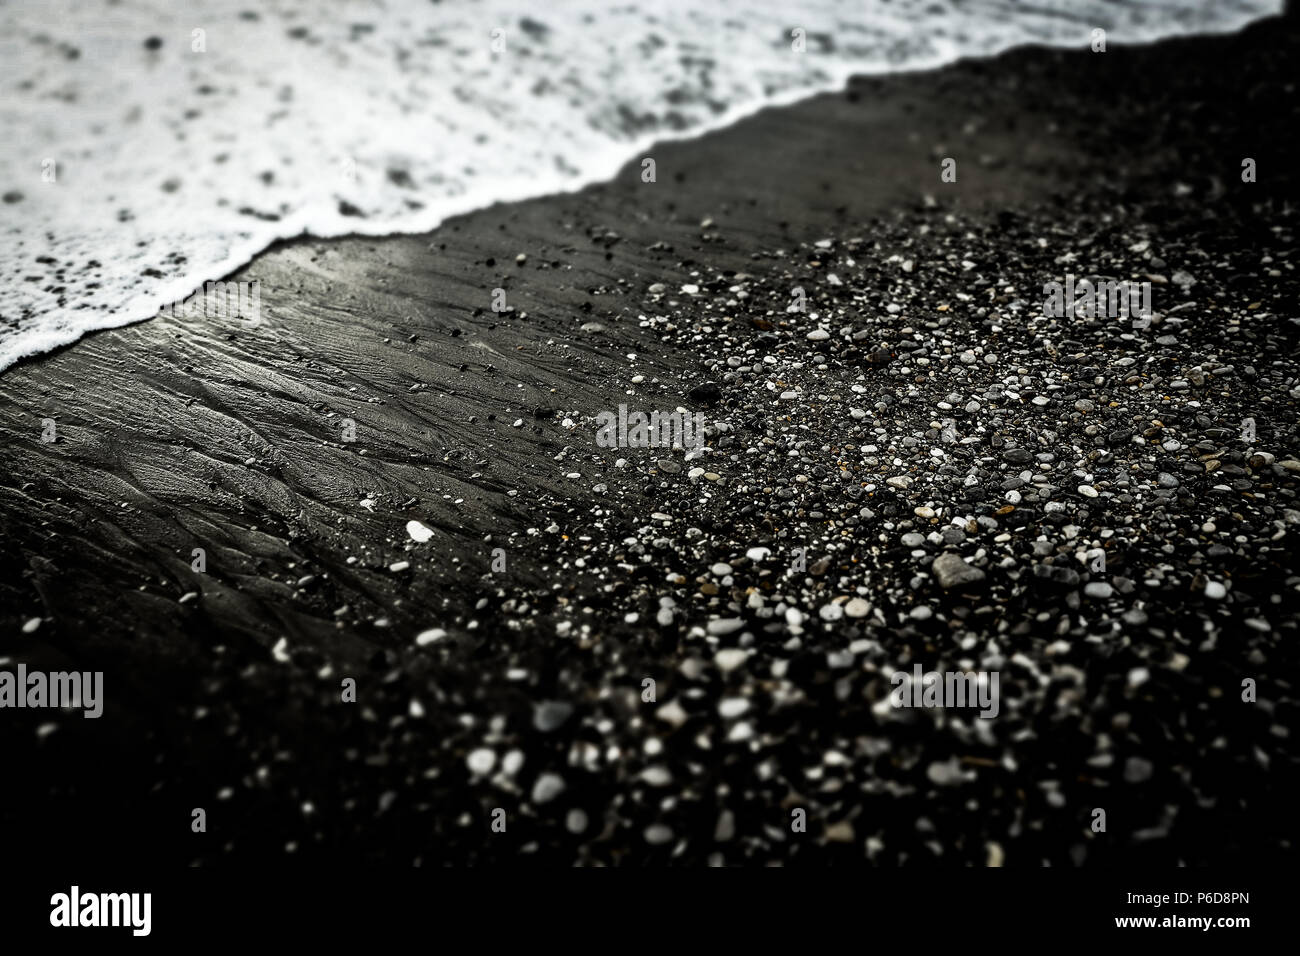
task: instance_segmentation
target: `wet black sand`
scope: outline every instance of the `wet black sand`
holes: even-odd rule
[[[1248,862],[1292,853],[1295,762],[1297,435],[1294,20],[1234,35],[1094,54],[1024,50],[939,71],[858,81],[846,92],[771,111],[696,141],[655,147],[658,182],[641,183],[639,160],[610,185],[464,216],[428,236],[284,243],[232,278],[261,281],[263,322],[159,320],[97,335],[0,376],[0,628],[4,665],[105,671],[105,717],[5,711],[6,778],[0,818],[15,848],[182,863],[313,858],[407,863],[902,862],[1041,864]],[[885,709],[889,670],[913,665],[1000,670],[1003,712],[994,722]],[[1155,327],[1040,318],[1041,284],[1072,271],[1154,281]],[[703,459],[596,447],[594,417],[618,407],[703,410],[720,424]],[[945,591],[927,571],[945,549],[969,558],[984,580]],[[1108,552],[1104,575],[1075,556],[1095,544]],[[794,285],[807,290],[810,314],[786,313]],[[513,313],[491,312],[492,289],[505,288]],[[944,156],[958,159],[958,183],[939,182]],[[473,751],[493,752],[488,773],[470,772]],[[423,545],[405,533],[412,519],[435,532]],[[1239,181],[1245,156],[1258,160],[1259,182]],[[41,419],[57,420],[59,441],[41,444]],[[357,680],[358,703],[340,702],[342,679]],[[1240,701],[1242,678],[1258,682],[1258,702]],[[207,833],[190,832],[194,807],[206,808]],[[790,570],[791,549],[806,548],[808,571]],[[794,808],[807,809],[807,833],[790,832]],[[1242,418],[1257,420],[1257,440],[1238,440]],[[191,549],[206,549],[207,573],[191,571]],[[356,420],[358,442],[342,442],[342,418]],[[1094,808],[1107,810],[1107,832],[1091,832]]]

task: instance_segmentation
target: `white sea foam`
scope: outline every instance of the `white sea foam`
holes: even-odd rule
[[[86,331],[131,323],[233,271],[280,237],[429,231],[448,217],[496,202],[570,190],[610,177],[656,140],[699,134],[761,108],[841,86],[850,75],[925,68],[1030,42],[1086,48],[1093,28],[1106,28],[1109,44],[1143,42],[1177,34],[1231,31],[1281,8],[1281,0],[1180,0],[1119,4],[1105,0],[858,0],[657,1],[623,5],[596,0],[443,2],[424,0],[264,0],[260,3],[152,0],[9,0],[0,9],[0,367],[80,338]],[[806,53],[792,50],[791,30],[806,30]],[[504,40],[504,50],[493,50],[493,31]]]

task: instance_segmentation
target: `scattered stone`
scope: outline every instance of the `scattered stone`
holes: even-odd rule
[[[558,729],[566,722],[573,712],[573,708],[571,704],[561,701],[544,701],[534,706],[533,726],[541,733],[550,733]]]
[[[560,775],[548,772],[540,775],[536,781],[531,793],[531,799],[533,803],[538,805],[550,802],[566,790],[566,783]]]
[[[861,597],[856,597],[849,600],[844,606],[844,612],[848,617],[856,619],[866,617],[870,610],[870,603]]]
[[[1146,782],[1153,776],[1154,766],[1150,761],[1140,757],[1129,757],[1125,764],[1124,773],[1125,782],[1133,784]]]
[[[496,763],[496,753],[488,748],[479,748],[470,752],[467,758],[467,765],[471,773],[481,776],[488,774],[492,771]]]
[[[406,524],[406,530],[411,539],[419,543],[424,543],[430,540],[433,536],[433,531],[418,521],[412,520]]]
[[[985,581],[986,575],[982,570],[974,567],[964,561],[959,554],[947,552],[934,559],[931,569],[941,587],[946,590],[973,585]]]

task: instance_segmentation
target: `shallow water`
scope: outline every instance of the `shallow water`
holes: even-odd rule
[[[838,87],[854,74],[925,68],[1030,42],[1088,48],[1094,27],[1107,30],[1107,43],[1132,43],[1189,33],[1230,31],[1281,9],[1281,0],[1163,0],[1157,3],[1045,0],[1029,4],[990,0],[749,2],[743,16],[729,5],[666,0],[639,6],[580,0],[540,6],[531,0],[468,2],[192,2],[180,10],[168,0],[123,0],[113,5],[76,0],[9,0],[0,11],[0,369],[98,329],[134,322],[241,266],[277,238],[428,231],[448,217],[497,202],[574,189],[609,177],[657,140],[699,134],[762,108]]]

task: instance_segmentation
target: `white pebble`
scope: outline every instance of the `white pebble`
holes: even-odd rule
[[[746,650],[735,648],[728,648],[720,651],[715,655],[714,662],[724,673],[734,669],[742,664],[749,655]]]
[[[559,775],[552,773],[543,773],[537,780],[532,791],[532,801],[537,804],[549,802],[565,790],[566,785],[563,779]]]
[[[418,646],[425,646],[446,637],[447,633],[444,629],[438,628],[434,628],[421,632],[416,638],[416,642]]]
[[[433,535],[433,531],[418,521],[412,520],[406,524],[406,531],[411,538],[418,543],[424,543],[431,539]]]
[[[467,765],[470,771],[477,775],[485,775],[491,772],[496,762],[496,755],[494,751],[488,748],[479,748],[472,751],[467,758]]]
[[[723,698],[719,703],[718,708],[719,715],[725,718],[731,718],[738,717],[748,711],[750,704],[747,698],[741,697]]]
[[[845,604],[844,609],[845,614],[851,618],[864,618],[870,611],[870,603],[861,597],[856,597],[851,599]]]

